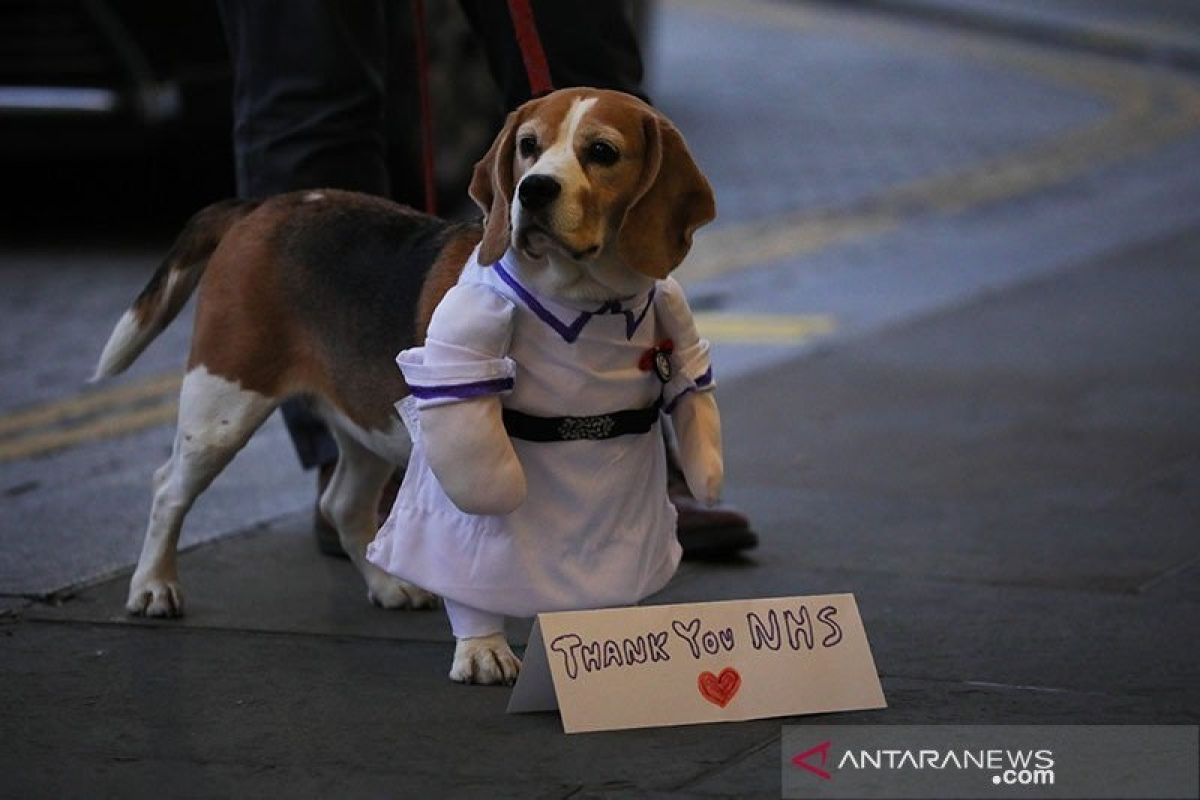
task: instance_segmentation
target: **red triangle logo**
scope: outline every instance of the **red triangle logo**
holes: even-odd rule
[[[793,764],[804,769],[825,780],[831,780],[831,773],[822,768],[827,762],[832,741],[825,741],[791,758]],[[808,758],[820,753],[820,767],[808,763]]]

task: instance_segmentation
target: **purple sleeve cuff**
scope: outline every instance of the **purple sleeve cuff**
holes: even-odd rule
[[[444,399],[463,400],[493,394],[497,394],[512,391],[514,384],[513,378],[500,378],[466,383],[429,386],[409,384],[409,388],[413,397],[419,400],[433,400]]]
[[[408,349],[397,355],[397,362],[418,408],[423,408],[512,392],[514,387],[516,367],[513,361],[506,357],[490,357],[465,348],[430,340],[424,347]]]

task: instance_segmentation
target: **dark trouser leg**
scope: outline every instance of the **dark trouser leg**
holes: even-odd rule
[[[383,195],[389,194],[384,122],[389,24],[388,4],[380,0],[218,0],[234,69],[234,138],[238,194],[243,197],[262,197],[302,188],[341,188]],[[337,460],[337,448],[323,422],[301,401],[287,401],[281,409],[301,462],[307,468]]]
[[[532,6],[539,35],[555,88],[582,86],[616,89],[644,97],[641,91],[643,66],[635,34],[624,12],[624,3],[613,0],[534,0]],[[476,34],[484,42],[492,74],[503,92],[507,108],[511,109],[530,98],[530,87],[506,3],[501,0],[459,0]]]

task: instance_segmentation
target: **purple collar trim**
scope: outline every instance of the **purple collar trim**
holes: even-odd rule
[[[501,262],[497,262],[491,267],[537,317],[554,330],[568,343],[573,343],[593,316],[605,314],[623,314],[625,318],[627,339],[631,339],[651,308],[655,294],[656,287],[652,287],[640,312],[635,315],[633,311],[622,307],[620,301],[608,301],[594,311],[583,311],[569,324],[564,323],[548,309],[505,268]]]

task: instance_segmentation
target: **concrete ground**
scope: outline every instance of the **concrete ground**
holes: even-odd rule
[[[727,449],[728,499],[751,513],[763,545],[736,563],[688,564],[652,603],[850,591],[857,595],[890,708],[819,717],[821,723],[1192,723],[1199,721],[1200,454],[1200,176],[1200,82],[1185,72],[888,15],[802,4],[665,3],[655,31],[652,95],[682,128],[716,187],[721,216],[680,272],[716,346]],[[109,327],[145,279],[163,243],[155,237],[76,242],[67,231],[59,241],[0,248],[3,395],[0,410],[0,796],[478,796],[482,797],[779,796],[779,726],[802,718],[565,737],[555,715],[506,716],[506,689],[457,687],[445,678],[453,645],[441,613],[375,610],[348,563],[317,556],[307,530],[311,480],[292,464],[282,428],[273,420],[195,508],[181,565],[189,616],[170,623],[127,619],[120,609],[147,508],[149,474],[166,453],[187,324],[176,323],[127,378],[108,387],[80,388]]]

